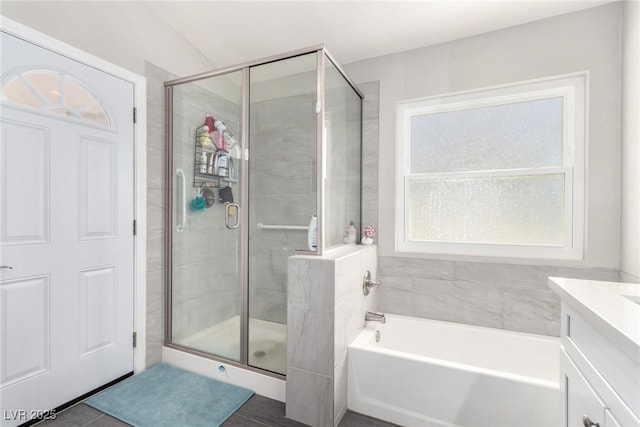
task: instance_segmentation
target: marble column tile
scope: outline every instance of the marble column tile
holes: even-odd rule
[[[335,260],[335,322],[334,345],[334,360],[338,360],[346,353],[349,342],[349,337],[356,331],[361,330],[364,326],[365,297],[362,292],[362,282],[363,274],[366,269],[364,265],[364,259],[367,254],[367,249],[360,249],[353,253]]]
[[[341,257],[335,260],[335,280],[334,284],[335,288],[335,297],[336,303],[340,302],[347,298],[359,295],[362,295],[362,280],[364,272],[367,269],[363,267],[363,260],[361,250],[344,257]],[[374,270],[373,274],[376,275]]]
[[[361,85],[365,95],[363,102],[362,133],[362,216],[364,225],[373,225],[378,226],[378,193],[379,161],[378,157],[379,147],[379,82],[372,82]]]
[[[147,272],[155,271],[163,269],[165,266],[165,230],[148,230],[147,235]]]
[[[350,304],[348,300],[336,301],[335,310],[334,337],[334,350],[332,356],[333,360],[338,360],[346,354],[348,342],[347,341],[347,329],[349,325],[349,321],[350,315],[354,310],[353,304]]]
[[[166,227],[166,192],[165,190],[149,188],[151,189],[147,189],[147,230],[164,230]]]
[[[414,282],[413,307],[413,312],[415,316],[490,327],[503,328],[503,323],[502,313],[503,297],[502,293],[498,288],[471,282],[457,281],[448,281],[416,278]]]
[[[378,107],[379,105],[379,81],[373,81],[375,82],[370,82],[358,84],[358,87],[364,95],[363,104],[363,120],[371,119],[373,118],[378,119],[379,113]]]
[[[167,188],[166,169],[166,165],[167,155],[166,151],[149,148],[147,150],[147,187],[150,189],[159,189],[164,190]],[[188,175],[186,179],[189,179]]]
[[[345,352],[341,358],[336,360],[334,376],[334,389],[333,393],[334,399],[333,405],[334,419],[334,426],[338,426],[347,409],[347,381],[348,377],[347,366],[347,353]]]
[[[560,298],[550,289],[542,290],[516,291],[504,291],[504,306],[503,310],[504,324],[504,329],[530,333],[554,336],[559,336],[560,332]]]
[[[146,366],[148,367],[161,362],[161,355],[165,332],[165,301],[164,296],[165,292],[165,269],[152,271],[147,273],[147,296],[146,339]]]
[[[330,260],[316,259],[309,257],[291,257],[288,264],[288,287],[287,322],[288,326],[287,365],[293,367],[330,376],[333,372],[334,318],[334,265]]]
[[[379,278],[377,274],[377,246],[359,246],[357,252],[350,257],[341,258],[336,261],[336,268],[349,269],[352,273],[349,280],[343,283],[343,288],[340,292],[344,296],[340,299],[336,298],[337,308],[342,304],[344,316],[340,318],[336,315],[336,335],[341,334],[344,340],[340,345],[344,346],[344,350],[352,342],[365,326],[364,318],[366,311],[377,311],[377,288],[372,289],[369,295],[365,296],[362,291],[363,272],[369,269],[374,280]],[[336,360],[343,354],[336,349]],[[336,279],[336,285],[342,282]],[[338,328],[343,328],[343,331],[338,331]],[[342,325],[339,321],[345,321]]]
[[[322,375],[295,368],[289,366],[287,370],[286,405],[286,417],[305,424],[316,427],[326,427],[334,425],[333,408],[333,379],[329,376]]]

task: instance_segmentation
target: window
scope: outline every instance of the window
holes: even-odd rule
[[[80,82],[68,75],[60,72],[49,70],[29,70],[14,77],[4,84],[0,93],[0,97],[2,101],[55,115],[88,124],[104,127],[110,127],[110,121],[102,105]]]
[[[583,257],[584,201],[585,92],[586,74],[570,76],[398,103],[397,116],[396,246],[397,252],[416,252],[525,258],[578,259]]]

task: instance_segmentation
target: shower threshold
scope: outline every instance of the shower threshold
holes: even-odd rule
[[[249,365],[254,367],[281,374],[286,374],[286,339],[287,325],[279,323],[249,318]],[[213,325],[194,334],[181,339],[174,339],[174,343],[189,348],[231,360],[236,360],[240,352],[239,342],[240,330],[240,316],[234,316],[220,323]]]

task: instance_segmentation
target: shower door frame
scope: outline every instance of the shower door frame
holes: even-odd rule
[[[165,112],[167,155],[166,176],[167,187],[166,198],[166,236],[165,327],[164,346],[269,376],[284,380],[286,375],[251,366],[248,361],[249,313],[249,209],[249,164],[248,157],[251,153],[249,140],[250,68],[316,52],[316,94],[317,98],[316,111],[316,177],[317,251],[295,250],[296,255],[323,256],[325,239],[323,226],[325,189],[323,175],[325,146],[324,141],[325,100],[325,68],[327,58],[349,85],[362,100],[364,96],[322,44],[313,46],[291,51],[276,55],[165,82]],[[234,360],[181,345],[172,342],[172,272],[173,198],[174,171],[173,156],[173,87],[180,84],[193,82],[242,70],[242,84],[241,145],[242,166],[240,177],[240,247],[241,266],[240,277],[241,288],[240,325],[240,361]],[[360,144],[362,153],[362,117],[361,115]],[[361,183],[362,181],[362,162],[361,164]]]

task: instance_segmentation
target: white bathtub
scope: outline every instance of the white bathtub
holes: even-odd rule
[[[405,426],[555,427],[560,425],[559,358],[559,339],[537,335],[387,314],[386,325],[371,321],[348,348],[348,409]],[[375,338],[377,329],[381,332],[379,344]]]

